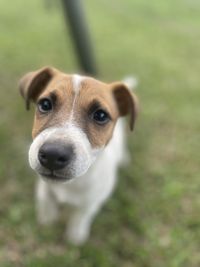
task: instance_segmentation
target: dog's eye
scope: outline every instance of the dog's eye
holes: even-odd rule
[[[100,109],[96,110],[92,115],[92,119],[97,123],[101,125],[106,124],[110,119],[109,115],[104,110]]]
[[[43,98],[45,99],[41,99],[38,103],[38,108],[41,113],[47,113],[52,110],[53,106],[51,100],[47,98]]]

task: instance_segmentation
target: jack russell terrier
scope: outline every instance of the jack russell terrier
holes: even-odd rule
[[[130,128],[133,129],[137,111],[137,98],[129,89],[125,82],[116,82],[107,84],[90,77],[75,75],[69,75],[61,72],[54,68],[46,67],[36,71],[30,72],[21,79],[19,85],[21,94],[24,98],[28,110],[31,101],[36,104],[36,108],[33,128],[32,133],[33,141],[30,147],[29,154],[29,160],[31,168],[38,174],[40,178],[37,185],[36,195],[37,203],[37,212],[39,222],[45,224],[54,221],[58,216],[58,203],[66,203],[70,205],[71,209],[66,234],[68,239],[74,244],[78,245],[84,243],[87,239],[89,235],[92,220],[103,204],[108,198],[112,192],[115,185],[118,167],[124,162],[127,157],[124,140],[124,128],[121,116],[130,115]]]

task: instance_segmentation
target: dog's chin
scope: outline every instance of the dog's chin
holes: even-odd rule
[[[74,177],[68,175],[64,176],[63,176],[53,173],[48,174],[44,173],[39,173],[40,177],[47,182],[54,183],[65,183],[72,180]]]
[[[62,171],[60,170],[58,171],[54,170],[52,171],[45,168],[38,167],[36,168],[32,168],[41,178],[47,182],[54,183],[65,183],[70,182],[85,175],[87,172],[89,168],[89,167],[78,171],[70,170],[66,170],[66,169]]]

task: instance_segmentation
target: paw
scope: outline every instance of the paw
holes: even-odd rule
[[[76,227],[78,228],[72,227],[74,228],[69,227],[71,228],[68,228],[66,233],[66,237],[69,242],[74,245],[79,246],[83,245],[88,239],[89,235],[89,230],[85,228],[81,227]]]

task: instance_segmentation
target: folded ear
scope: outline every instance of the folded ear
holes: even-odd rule
[[[111,84],[112,86],[112,91],[115,101],[116,101],[120,116],[125,116],[129,114],[130,116],[130,129],[132,130],[134,129],[134,125],[138,110],[138,101],[136,95],[130,91],[128,87],[124,83],[120,82],[116,82]]]
[[[26,102],[26,109],[28,110],[30,107],[30,101],[31,101],[35,102],[38,97],[42,92],[45,88],[52,78],[54,74],[54,69],[50,67],[45,67],[37,71],[27,73],[26,75],[22,77],[19,83],[19,89],[21,94],[25,100]]]

